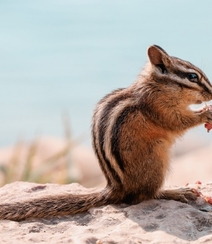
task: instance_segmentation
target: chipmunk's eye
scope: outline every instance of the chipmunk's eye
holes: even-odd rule
[[[188,73],[187,76],[188,80],[192,82],[196,82],[196,84],[199,80],[199,78],[197,74],[195,73]]]

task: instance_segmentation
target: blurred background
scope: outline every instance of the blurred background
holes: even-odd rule
[[[83,169],[87,166],[89,160],[97,164],[91,150],[90,127],[92,115],[95,105],[103,96],[114,89],[130,85],[136,78],[147,59],[146,51],[149,45],[156,44],[165,49],[169,54],[189,61],[199,67],[212,79],[212,2],[208,0],[203,1],[191,0],[175,0],[171,1],[163,0],[156,1],[152,0],[115,0],[100,1],[94,0],[38,0],[34,1],[18,0],[0,1],[0,118],[0,161],[3,174],[16,174],[9,171],[19,168],[16,161],[27,157],[28,167],[31,165],[39,146],[41,157],[50,162],[60,158],[62,149],[62,155],[75,145],[75,151],[71,153],[71,158],[83,162]],[[197,151],[211,144],[212,135],[201,126],[188,133],[175,148],[174,155],[180,156],[193,150]],[[5,162],[12,162],[11,170],[6,169]],[[77,178],[81,171],[75,168],[70,172],[79,172],[74,174]],[[190,169],[194,166],[188,166],[188,173],[193,174]],[[209,155],[205,151],[197,155]],[[68,150],[64,144],[64,139],[68,144]],[[80,159],[78,155],[88,155]],[[208,168],[207,173],[212,172],[212,168]],[[43,139],[38,144],[38,137]],[[201,163],[199,170],[204,168]],[[76,144],[82,146],[76,149]],[[98,177],[91,173],[91,177]],[[20,153],[20,148],[25,151]],[[49,155],[45,155],[49,149]],[[78,142],[73,142],[76,138]]]

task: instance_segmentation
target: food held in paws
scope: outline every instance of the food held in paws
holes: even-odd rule
[[[211,132],[210,131],[212,128],[212,123],[206,122],[205,125],[204,125],[207,130],[207,132]],[[202,110],[208,110],[212,112],[212,105],[208,105]]]
[[[212,128],[212,123],[211,125],[208,121],[207,123],[204,124],[206,125],[204,125],[207,130],[207,132],[211,132],[210,131]]]

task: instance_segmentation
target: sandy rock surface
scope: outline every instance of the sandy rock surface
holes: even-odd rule
[[[212,243],[212,206],[207,204],[200,197],[196,202],[191,205],[173,201],[159,200],[152,200],[143,202],[137,205],[110,205],[91,209],[85,213],[72,216],[54,218],[50,219],[34,219],[20,222],[16,222],[5,220],[0,220],[0,237],[1,243],[50,243],[55,244],[64,243],[107,244],[124,243],[128,244],[139,243]],[[82,194],[96,191],[99,189],[87,189],[77,184],[66,185],[46,184],[40,184],[20,182],[16,182],[0,188],[0,195],[1,203],[6,203],[14,201],[22,201],[45,195],[49,195],[67,193],[77,193]],[[212,196],[212,182],[201,186],[201,190],[205,195]]]

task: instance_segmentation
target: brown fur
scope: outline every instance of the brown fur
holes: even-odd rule
[[[184,132],[193,127],[212,120],[212,114],[207,110],[203,110],[195,112],[188,108],[189,105],[208,101],[212,99],[212,87],[206,76],[201,70],[190,63],[177,58],[169,56],[164,50],[157,46],[151,46],[148,50],[148,55],[150,60],[135,82],[127,88],[117,90],[106,96],[98,103],[93,117],[92,130],[93,146],[103,172],[108,182],[106,187],[102,192],[85,195],[74,195],[50,196],[19,203],[0,204],[0,219],[21,220],[31,218],[38,218],[69,215],[85,211],[92,207],[125,202],[130,204],[153,198],[161,198],[177,200],[185,202],[196,197],[195,193],[189,189],[161,190],[166,174],[169,168],[170,149],[176,138],[182,135]],[[198,76],[198,80],[189,80],[188,74],[194,73]]]

